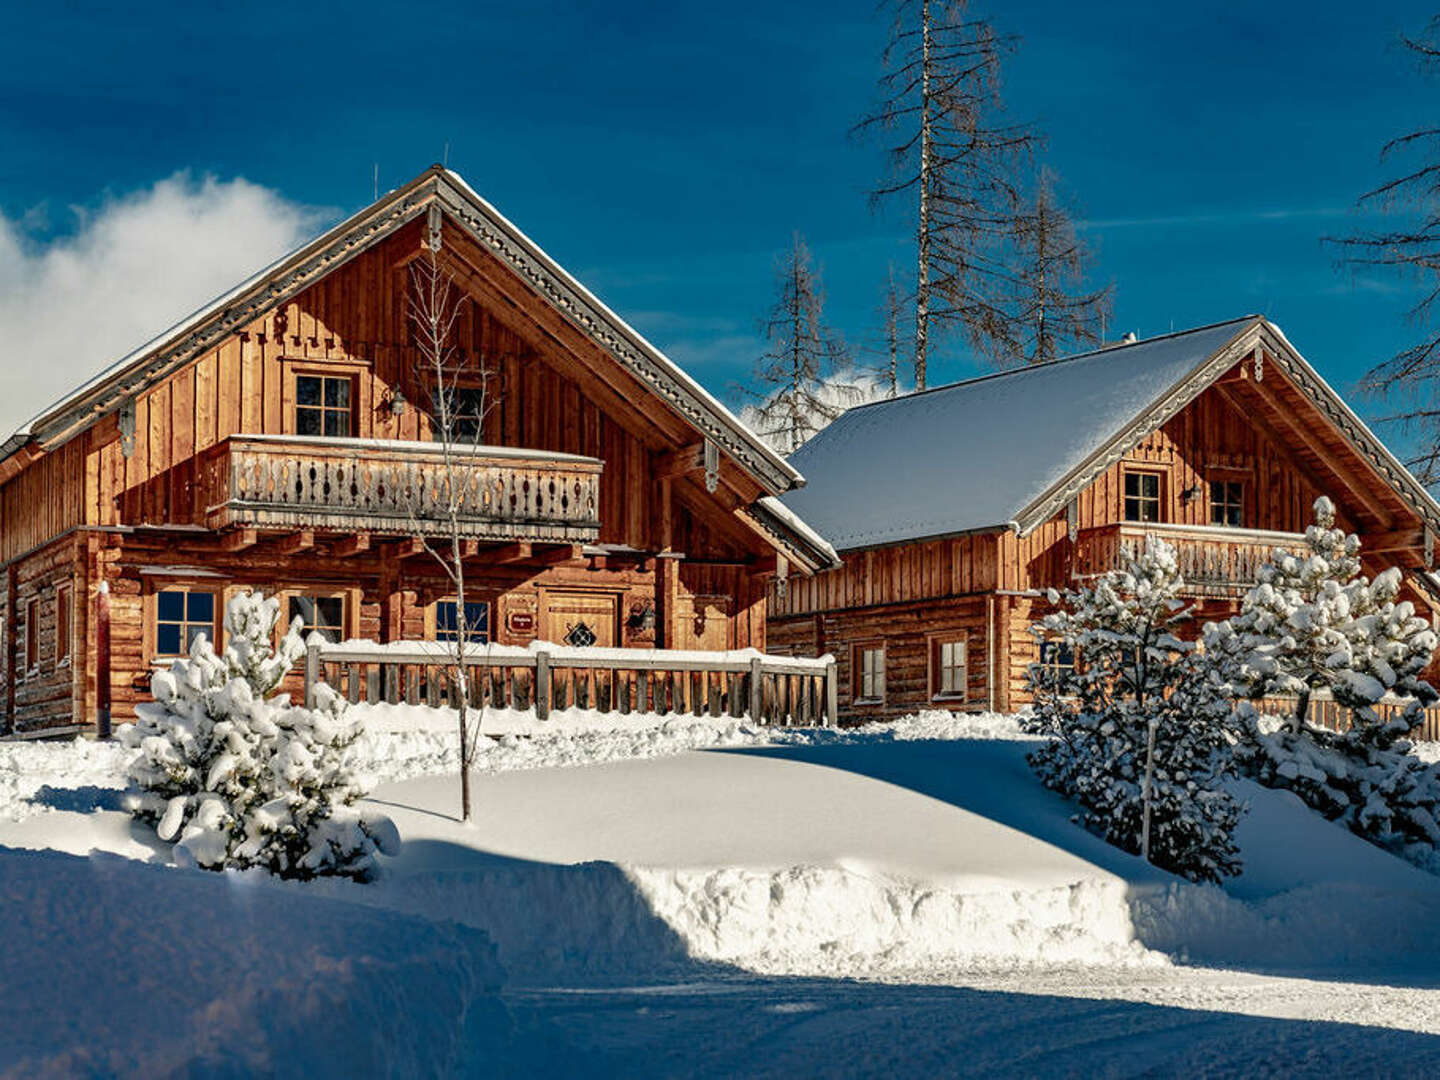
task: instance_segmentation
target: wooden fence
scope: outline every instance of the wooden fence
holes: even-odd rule
[[[546,720],[551,712],[573,706],[623,714],[650,712],[734,717],[787,726],[836,725],[838,708],[836,666],[833,659],[815,660],[743,653],[717,653],[711,658],[692,652],[632,649],[554,650],[479,645],[467,650],[465,662],[471,707],[534,709],[538,720]],[[450,706],[458,691],[453,678],[453,658],[438,643],[418,642],[399,646],[362,643],[312,644],[306,653],[305,702],[313,707],[315,683],[325,681],[352,702]]]
[[[1316,696],[1311,699],[1308,712],[1309,723],[1335,731],[1348,730],[1351,721],[1349,709],[1329,698]],[[1420,725],[1411,732],[1409,739],[1420,741],[1440,741],[1440,706],[1424,709],[1424,717]],[[1296,698],[1270,697],[1252,702],[1259,712],[1272,715],[1290,715],[1295,710]],[[1376,712],[1382,719],[1388,720],[1402,712],[1406,705],[1402,701],[1382,701],[1374,707]]]

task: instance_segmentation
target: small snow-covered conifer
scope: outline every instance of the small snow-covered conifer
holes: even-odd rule
[[[1050,599],[1057,609],[1031,628],[1038,641],[1054,651],[1048,663],[1031,665],[1028,681],[1036,704],[1021,720],[1027,731],[1051,737],[1029,757],[1043,783],[1085,807],[1077,821],[1132,854],[1143,852],[1146,780],[1150,790],[1150,859],[1157,865],[1197,881],[1215,881],[1240,871],[1233,831],[1244,808],[1217,784],[1226,767],[1228,703],[1217,697],[1204,669],[1176,630],[1189,615],[1178,595],[1183,585],[1173,548],[1151,537],[1142,553],[1083,588],[1063,595],[1052,591]]]
[[[254,593],[238,593],[226,607],[227,647],[219,655],[205,636],[195,638],[189,655],[152,676],[153,701],[136,706],[137,721],[120,727],[121,742],[140,751],[129,771],[136,790],[128,802],[135,817],[154,823],[160,839],[171,842],[178,862],[213,869],[263,867],[280,876],[306,878],[329,873],[367,880],[377,871],[375,852],[398,852],[399,838],[390,819],[354,808],[368,788],[356,772],[351,748],[361,733],[359,721],[346,718],[344,701],[324,684],[317,686],[317,707],[311,711],[291,704],[288,694],[271,694],[305,651],[298,620],[272,645],[280,601]]]
[[[1237,698],[1295,697],[1296,705],[1279,725],[1246,701],[1237,711],[1242,738],[1236,754],[1242,770],[1263,784],[1293,790],[1311,807],[1379,844],[1426,864],[1433,863],[1440,834],[1440,768],[1420,762],[1405,740],[1438,694],[1421,676],[1436,648],[1436,636],[1411,603],[1400,599],[1401,571],[1390,567],[1371,580],[1361,573],[1359,539],[1336,527],[1334,503],[1322,496],[1314,503],[1315,521],[1307,530],[1302,553],[1277,549],[1234,618],[1205,627],[1205,649],[1217,677]],[[1344,732],[1328,731],[1308,723],[1310,700],[1319,691],[1350,710],[1350,727]],[[1376,707],[1385,698],[1405,703],[1383,720]]]

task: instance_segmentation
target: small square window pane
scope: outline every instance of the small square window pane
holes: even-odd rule
[[[315,626],[315,610],[314,601],[311,597],[297,596],[292,596],[289,603],[289,621],[293,622],[297,615],[305,626]]]
[[[162,624],[157,627],[157,652],[163,655],[178,655],[181,651],[181,625],[172,623],[170,624]]]
[[[202,636],[209,637],[211,630],[210,626],[202,624],[187,624],[186,629],[186,652],[188,653],[194,642],[198,638]]]
[[[316,600],[317,613],[319,617],[317,621],[320,625],[337,627],[341,624],[343,615],[343,599],[338,597],[323,597]]]
[[[297,434],[305,436],[318,436],[323,434],[322,414],[320,410],[312,408],[301,408],[296,410],[296,428]]]
[[[328,437],[348,437],[350,433],[350,418],[348,413],[328,409],[324,414],[324,435]]]
[[[316,406],[320,405],[322,401],[322,380],[317,377],[301,377],[296,378],[296,400],[298,404]]]
[[[159,620],[164,621],[178,622],[184,620],[185,602],[185,594],[179,591],[169,590],[157,593],[157,614]]]
[[[348,408],[350,401],[350,379],[325,379],[324,388],[326,406]]]
[[[436,617],[437,630],[455,632],[457,625],[457,610],[454,601],[442,601],[437,604]]]
[[[189,621],[195,622],[212,623],[214,619],[214,595],[207,592],[190,592],[187,599],[187,617]]]

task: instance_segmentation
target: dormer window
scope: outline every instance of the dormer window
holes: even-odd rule
[[[1161,477],[1158,472],[1126,471],[1123,478],[1124,488],[1124,520],[1128,522],[1161,522]]]

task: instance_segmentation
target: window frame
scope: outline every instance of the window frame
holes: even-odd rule
[[[970,662],[969,633],[964,631],[936,632],[927,636],[927,671],[931,701],[968,701],[970,696],[969,689]],[[959,668],[962,673],[958,689],[944,689],[944,674],[947,669],[942,662],[944,647],[959,645],[962,651],[962,658]]]
[[[1241,529],[1246,528],[1245,517],[1246,487],[1244,480],[1218,479],[1210,479],[1207,484],[1209,497],[1209,524],[1216,527]],[[1224,488],[1224,498],[1217,502],[1216,497],[1216,488]],[[1236,520],[1232,522],[1228,519],[1231,508],[1235,511]],[[1216,520],[1216,510],[1221,510],[1221,520]],[[1232,493],[1236,497],[1231,499]]]
[[[57,669],[70,666],[72,662],[74,609],[73,602],[74,591],[72,582],[67,581],[57,584],[55,591],[55,625],[54,662]]]
[[[40,599],[38,595],[33,595],[25,599],[25,626],[24,637],[25,651],[22,669],[26,678],[39,674],[40,670],[39,625],[39,615]]]
[[[440,610],[442,605],[455,605],[454,597],[440,597],[433,601],[429,607],[426,630],[429,640],[447,643],[453,642],[455,637],[441,635],[453,633],[449,630],[442,630],[440,626]],[[488,600],[466,600],[467,607],[477,607],[485,610],[486,628],[484,639],[478,639],[471,635],[470,644],[488,644],[494,640],[494,605]]]
[[[1166,503],[1165,474],[1162,470],[1126,467],[1122,471],[1122,480],[1120,489],[1121,505],[1121,519],[1123,523],[1144,525],[1165,523],[1167,518],[1165,511]],[[1150,497],[1142,495],[1131,496],[1128,491],[1129,481],[1133,476],[1138,480],[1153,479],[1155,483],[1155,494],[1153,498],[1156,516],[1152,519],[1141,517],[1132,518],[1129,514],[1129,504],[1132,499],[1142,505],[1152,501]]]
[[[457,432],[453,445],[462,446],[477,446],[484,445],[485,431],[484,432],[487,409],[477,415],[456,413],[452,416],[452,422],[464,416],[473,418],[477,426],[473,436],[464,436]],[[494,389],[478,382],[459,382],[448,388],[447,392],[452,392],[458,400],[459,395],[468,393],[489,394]],[[439,417],[431,416],[430,435],[432,441],[440,441]]]
[[[349,368],[330,369],[306,367],[291,369],[290,378],[287,424],[289,433],[306,438],[323,439],[351,438],[359,437],[359,411],[357,407],[359,392],[358,372]],[[324,405],[326,381],[343,382],[349,384],[348,405],[344,407]],[[303,379],[318,379],[321,383],[319,405],[302,405],[299,400],[299,385]],[[347,434],[341,435],[328,435],[324,433],[326,414],[343,412],[346,417]],[[302,410],[320,412],[320,434],[303,434],[300,429],[300,414]]]
[[[1046,659],[1046,650],[1052,648],[1059,650],[1066,647],[1066,643],[1058,639],[1050,639],[1039,642],[1036,662],[1038,666],[1056,671],[1064,670],[1077,671],[1078,665],[1074,649],[1070,646],[1070,655],[1068,663]]]
[[[277,623],[276,630],[277,636],[287,632],[293,620],[291,612],[292,600],[306,598],[318,600],[323,599],[338,599],[341,603],[340,620],[337,641],[344,641],[354,636],[351,630],[351,618],[355,607],[352,596],[352,590],[297,587],[284,590],[281,594],[283,606],[283,619]],[[308,631],[302,626],[302,640],[308,641]],[[316,624],[307,624],[313,629],[322,629]]]
[[[189,655],[189,631],[191,627],[202,626],[202,622],[189,620],[189,595],[193,593],[208,594],[212,599],[212,618],[209,625],[208,637],[217,652],[221,650],[220,633],[226,589],[219,583],[207,583],[180,581],[157,582],[147,598],[146,611],[146,653],[151,664],[163,664]],[[184,595],[184,617],[179,621],[160,618],[160,595],[173,592]],[[162,622],[168,625],[178,625],[181,629],[181,651],[174,653],[163,653],[160,649],[160,629]]]
[[[853,705],[885,705],[887,690],[887,669],[886,644],[884,639],[867,639],[853,643],[851,657],[851,700]],[[878,675],[879,679],[878,696],[865,696],[864,691],[866,673],[864,664],[866,655],[870,653],[878,653],[880,660]]]

